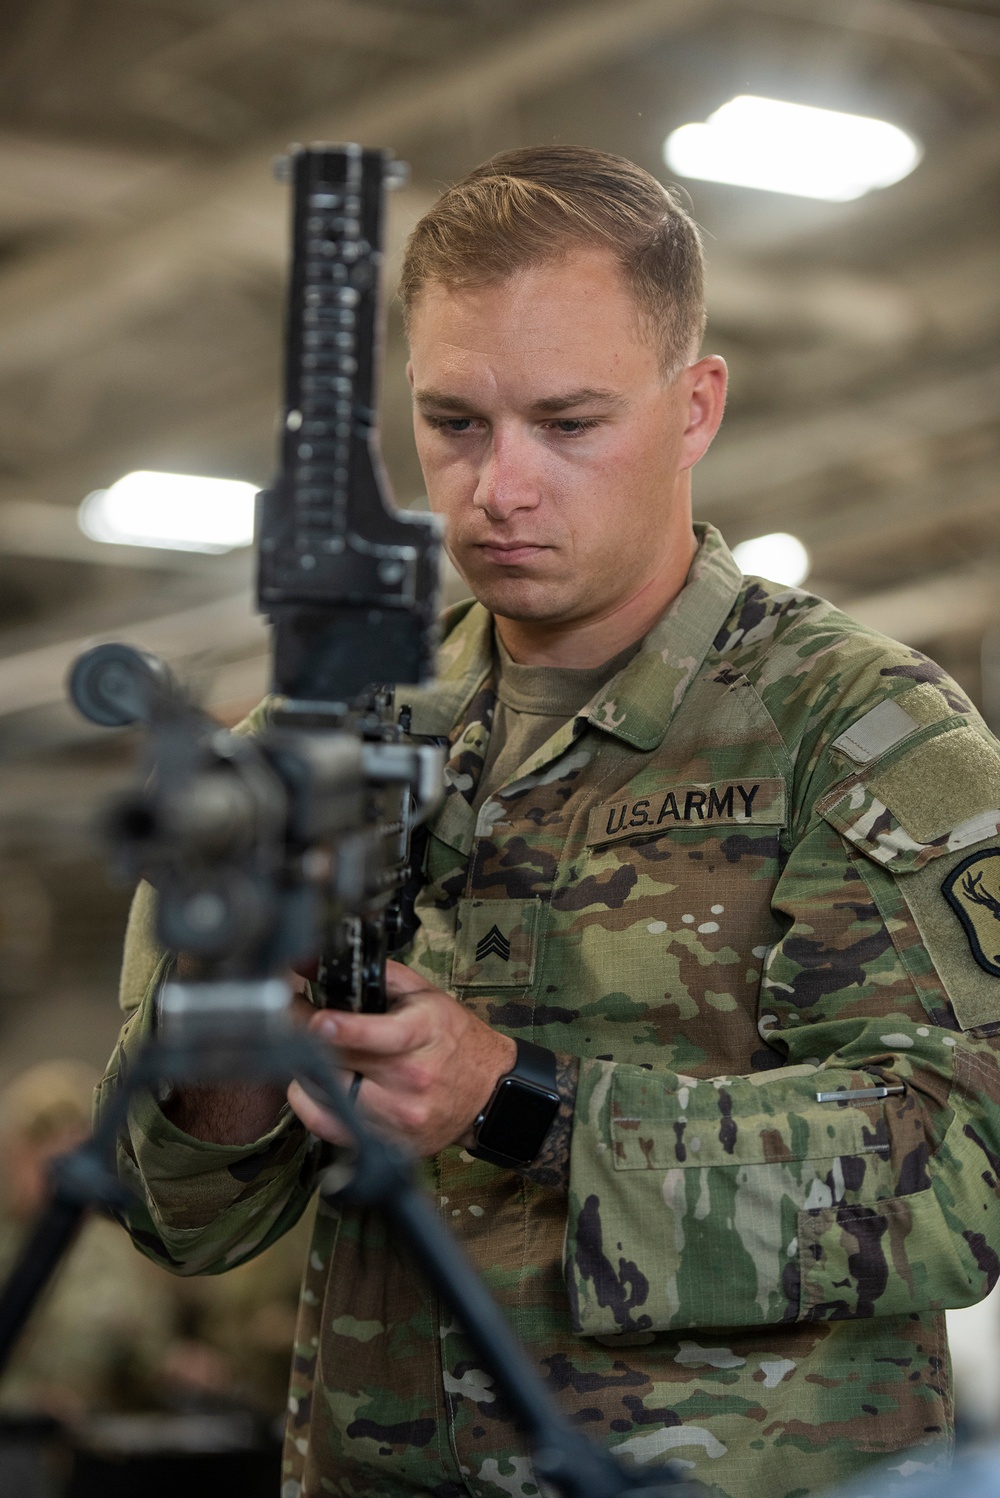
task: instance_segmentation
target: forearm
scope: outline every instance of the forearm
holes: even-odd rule
[[[116,1152],[119,1175],[130,1196],[122,1217],[138,1248],[176,1273],[205,1273],[227,1268],[266,1247],[300,1215],[310,1195],[319,1158],[318,1148],[287,1108],[278,1090],[253,1087],[219,1089],[187,1086],[163,1107],[150,1090],[142,1088],[134,1094]],[[154,1032],[155,997],[163,965],[125,1027],[97,1097],[97,1117],[102,1117]]]
[[[204,1142],[223,1145],[243,1145],[255,1142],[274,1128],[285,1101],[285,1089],[265,1084],[233,1084],[203,1086],[185,1085],[176,1089],[162,1107],[168,1120],[186,1135]]]
[[[579,1331],[589,1335],[893,1315],[972,1303],[987,1293],[1000,1244],[996,1183],[989,1161],[1000,1156],[1000,1060],[990,1043],[894,1017],[892,1033],[873,1025],[821,1066],[799,1063],[758,1076],[700,1079],[610,1062],[583,1062],[574,1122],[566,1261]],[[895,1089],[884,1098],[849,1098],[881,1083]],[[894,1057],[886,1053],[883,1031],[903,1047]],[[844,1102],[816,1099],[843,1091]]]

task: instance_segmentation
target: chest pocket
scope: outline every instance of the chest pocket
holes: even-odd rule
[[[719,931],[728,931],[740,950],[760,944],[739,914],[748,904],[755,910],[767,906],[779,864],[779,838],[786,821],[786,788],[783,778],[774,776],[715,782],[663,781],[658,785],[633,787],[618,798],[595,809],[589,819],[584,877],[554,903],[567,900],[579,907],[590,893],[596,903],[620,909],[623,918],[642,919],[648,911],[652,927],[702,937],[715,949],[726,939]]]
[[[641,1064],[647,1059],[698,1075],[748,1071],[761,1044],[756,1018],[763,952],[777,939],[778,926],[769,904],[780,864],[780,834],[786,818],[785,779],[771,774],[721,780],[672,773],[651,764],[612,797],[589,810],[584,848],[560,870],[548,912],[544,965],[536,977],[536,989],[551,1006],[572,1007],[580,1016],[583,1039],[593,1044],[593,1054]]]

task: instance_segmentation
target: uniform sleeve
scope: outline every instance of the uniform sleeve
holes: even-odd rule
[[[177,1274],[218,1273],[260,1253],[297,1221],[307,1204],[315,1184],[320,1146],[286,1107],[269,1133],[245,1146],[219,1146],[192,1138],[170,1122],[150,1090],[137,1092],[117,1146],[118,1175],[133,1200],[120,1217],[139,1249]],[[139,887],[128,926],[122,973],[122,1006],[129,1015],[97,1095],[97,1118],[153,1031],[156,995],[168,967],[168,959],[156,948],[153,917],[154,898],[147,885]]]
[[[982,726],[952,720],[845,776],[842,759],[833,786],[816,800],[774,889],[773,906],[785,931],[764,962],[758,1028],[775,1055],[775,1068],[754,1075],[695,1080],[669,1071],[590,1060],[583,1062],[573,1133],[565,1268],[576,1329],[587,1335],[893,1315],[971,1304],[989,1293],[1000,1268],[1000,757]],[[849,1092],[884,1085],[898,1090],[882,1100],[850,1099]],[[843,1101],[817,1099],[844,1090]]]

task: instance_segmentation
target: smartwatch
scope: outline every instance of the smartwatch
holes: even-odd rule
[[[473,1128],[475,1142],[469,1153],[491,1163],[510,1168],[525,1168],[536,1158],[560,1106],[560,1098],[556,1086],[556,1059],[553,1051],[518,1038],[516,1062],[513,1069],[500,1078],[488,1103],[475,1120]]]

